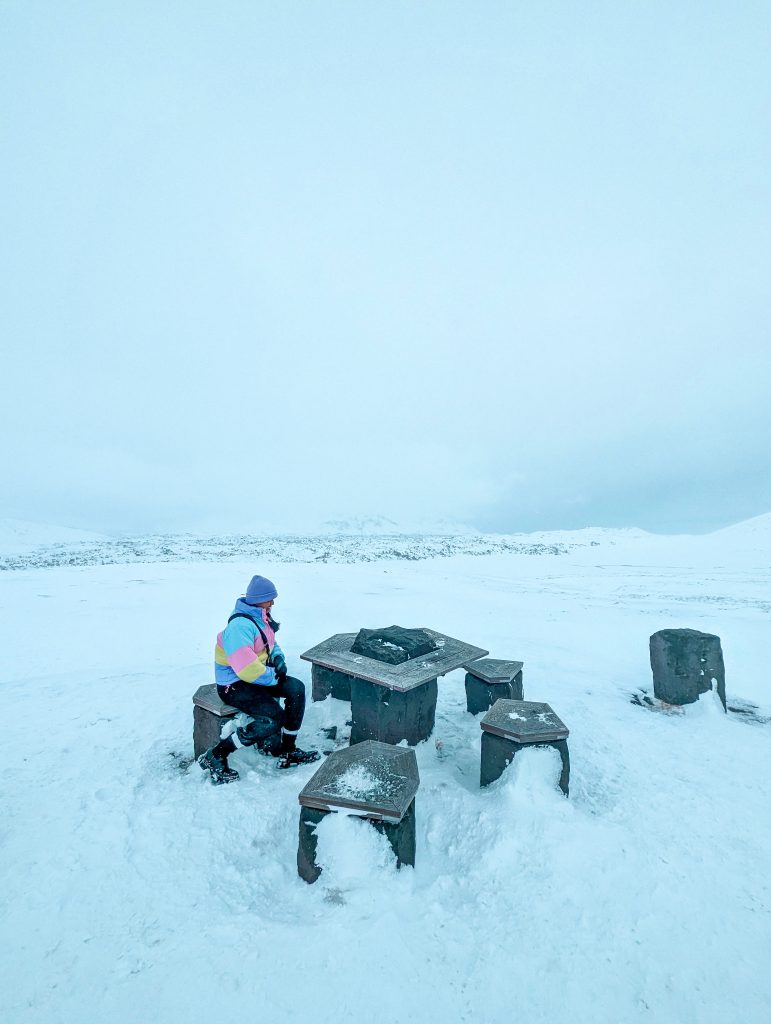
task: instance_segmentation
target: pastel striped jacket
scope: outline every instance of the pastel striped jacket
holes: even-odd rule
[[[234,609],[234,613],[247,614],[258,621],[268,642],[267,651],[259,631],[253,622],[243,617],[233,619],[217,637],[215,649],[215,682],[221,686],[228,686],[238,681],[259,685],[272,686],[277,682],[274,669],[266,664],[270,655],[284,655],[278,644],[266,610],[246,603],[245,599],[239,598]]]

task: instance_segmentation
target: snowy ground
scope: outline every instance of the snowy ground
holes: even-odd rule
[[[467,554],[372,561],[204,561],[21,568],[0,573],[0,627],[6,659],[2,693],[7,723],[2,781],[0,1019],[8,1024],[91,1024],[230,1020],[331,1021],[622,1022],[766,1024],[771,1017],[771,809],[771,685],[768,674],[771,530],[762,522],[699,539],[598,532],[595,545],[564,539],[565,552]],[[551,786],[552,754],[534,750],[484,793],[478,789],[479,724],[466,713],[461,670],[441,679],[436,734],[419,748],[417,868],[396,872],[377,833],[355,819],[332,816],[321,825],[320,854],[327,869],[311,887],[296,876],[297,794],[315,768],[276,772],[271,761],[249,753],[232,758],[243,779],[235,786],[212,788],[191,758],[192,692],[211,677],[212,640],[233,600],[256,570],[276,579],[290,672],[310,680],[299,653],[332,633],[389,623],[430,626],[524,663],[525,697],[550,702],[571,730],[571,796],[567,801]],[[682,713],[658,713],[631,703],[632,694],[650,686],[647,636],[666,626],[688,626],[721,634],[726,661],[729,704],[747,713],[722,713],[709,695]],[[344,735],[348,707],[331,700],[310,707],[300,742],[324,745],[322,728],[336,723]]]

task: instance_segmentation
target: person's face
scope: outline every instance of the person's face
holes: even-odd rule
[[[257,607],[263,608],[269,611],[273,607],[274,603],[274,599],[263,602],[257,604]]]

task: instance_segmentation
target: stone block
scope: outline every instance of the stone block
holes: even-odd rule
[[[724,708],[726,707],[725,672],[721,642],[718,636],[686,628],[661,630],[651,636],[649,646],[655,696],[666,704],[683,705],[697,701],[702,693],[716,689]]]

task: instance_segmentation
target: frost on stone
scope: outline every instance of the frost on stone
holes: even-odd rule
[[[382,784],[382,780],[377,777],[370,769],[363,765],[355,765],[348,768],[345,773],[336,780],[335,791],[338,795],[365,798],[372,795],[377,787]]]

